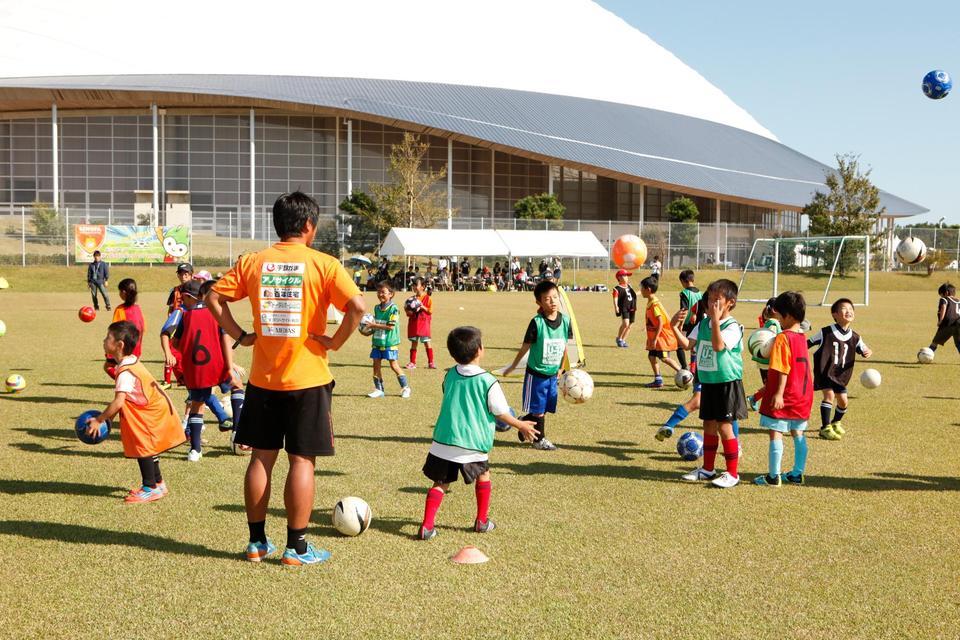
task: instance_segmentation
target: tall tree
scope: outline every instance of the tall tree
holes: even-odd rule
[[[447,214],[445,195],[441,189],[436,188],[438,183],[446,177],[446,167],[436,171],[422,168],[423,160],[429,148],[428,144],[420,141],[418,136],[405,131],[402,141],[392,147],[391,152],[387,184],[372,186],[377,206],[370,220],[382,229],[398,226],[419,227],[431,227]]]

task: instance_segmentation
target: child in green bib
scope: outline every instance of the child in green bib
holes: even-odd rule
[[[386,396],[382,374],[382,362],[386,361],[396,376],[401,389],[401,398],[410,398],[411,392],[407,377],[403,373],[398,363],[400,339],[399,318],[399,309],[393,301],[394,293],[393,285],[386,281],[382,281],[377,286],[377,295],[379,303],[374,308],[373,316],[374,321],[366,325],[374,330],[370,357],[373,363],[374,390],[367,396],[371,398],[381,398]]]
[[[480,330],[474,327],[464,326],[451,331],[447,339],[448,350],[458,365],[447,372],[444,379],[442,406],[434,428],[433,440],[422,472],[435,483],[427,494],[423,521],[418,531],[418,539],[428,540],[436,536],[435,517],[450,483],[455,481],[460,474],[466,484],[476,483],[477,514],[474,523],[474,531],[481,533],[492,531],[496,525],[488,517],[491,488],[488,453],[493,446],[495,425],[498,421],[517,429],[522,440],[532,440],[537,434],[534,422],[518,420],[514,417],[500,385],[495,377],[481,368],[480,363],[484,353]]]

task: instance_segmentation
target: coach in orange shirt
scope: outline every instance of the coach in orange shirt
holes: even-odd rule
[[[287,543],[281,562],[288,565],[317,564],[331,555],[306,542],[305,533],[313,506],[315,486],[315,456],[334,454],[331,405],[334,382],[327,362],[327,351],[336,351],[353,335],[365,310],[364,298],[348,273],[335,258],[312,249],[320,208],[313,199],[299,191],[281,196],[273,206],[273,225],[281,240],[263,251],[243,256],[206,296],[206,303],[226,333],[236,341],[234,346],[254,346],[254,355],[241,419],[237,427],[235,442],[254,448],[245,476],[245,500],[250,536],[245,556],[256,563],[276,550],[265,534],[265,520],[269,502],[272,471],[281,447],[287,451],[290,465],[284,492],[287,520]],[[249,298],[254,318],[252,333],[241,328],[232,315],[227,303]],[[346,315],[333,336],[326,336],[327,310],[331,304]]]

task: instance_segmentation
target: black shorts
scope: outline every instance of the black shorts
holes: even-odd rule
[[[747,418],[747,408],[742,380],[735,380],[730,382],[720,383],[701,383],[701,403],[699,413],[699,419],[726,422],[730,422],[735,419],[740,420]]]
[[[258,449],[271,450],[285,449],[290,454],[308,456],[334,456],[334,439],[331,414],[332,394],[335,382],[331,382],[326,385],[291,391],[279,391],[263,389],[248,383],[242,412],[236,428],[235,442]]]
[[[469,485],[481,475],[489,470],[489,461],[462,463],[449,461],[428,453],[423,469],[424,476],[436,483],[447,484],[457,481],[458,473],[463,477],[464,483]]]
[[[939,326],[932,342],[938,345],[943,346],[949,338],[953,338],[956,342],[960,342],[960,325],[948,325],[944,326]]]
[[[661,359],[665,358],[665,352],[661,350],[648,350],[648,356]]]
[[[632,325],[635,321],[635,317],[636,313],[635,311],[629,311],[625,312],[621,310],[619,313],[619,318],[628,320]]]
[[[831,379],[824,377],[815,377],[814,382],[814,390],[818,391],[825,390],[830,390],[837,394],[847,394],[847,387]]]

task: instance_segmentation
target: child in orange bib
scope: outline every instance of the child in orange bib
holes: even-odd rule
[[[172,402],[146,368],[132,353],[140,338],[140,332],[134,324],[128,321],[121,321],[110,324],[103,345],[105,353],[118,361],[115,391],[115,398],[99,416],[89,418],[88,433],[93,434],[99,429],[99,424],[120,415],[120,435],[125,457],[137,459],[142,478],[142,486],[130,492],[124,500],[129,503],[155,502],[168,494],[159,469],[159,454],[179,445],[186,441],[183,429]]]
[[[660,373],[659,361],[662,361],[675,371],[680,371],[680,365],[667,354],[678,349],[678,342],[668,315],[662,304],[656,296],[659,286],[659,276],[655,274],[641,280],[641,296],[647,300],[645,315],[648,357],[654,376],[654,381],[646,385],[647,388],[660,388],[664,386],[663,379]]]

